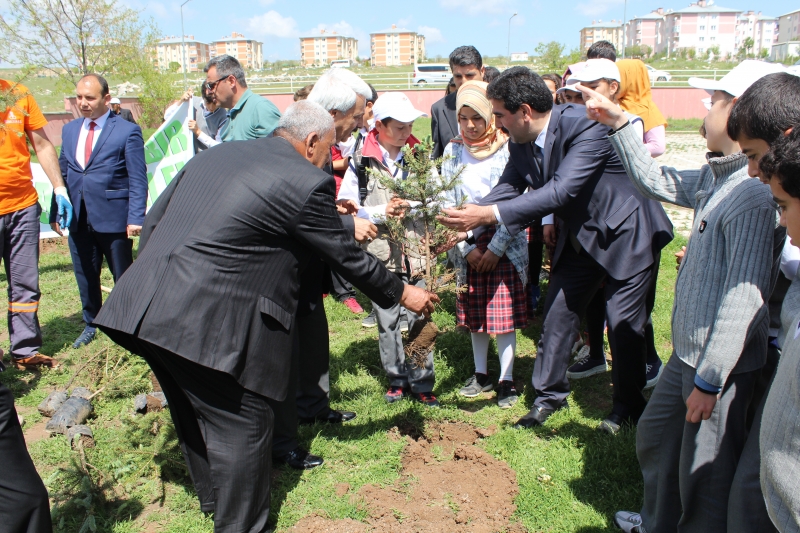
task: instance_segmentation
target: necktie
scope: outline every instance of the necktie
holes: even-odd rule
[[[96,123],[93,120],[89,125],[89,130],[86,139],[84,150],[84,169],[88,164],[92,153],[94,133],[94,128],[96,127]]]
[[[543,181],[545,180],[545,176],[543,174],[544,170],[543,165],[543,152],[541,148],[537,145],[533,143],[533,152],[534,158],[537,164],[540,175]]]

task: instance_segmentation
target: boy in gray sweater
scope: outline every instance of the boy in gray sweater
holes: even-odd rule
[[[644,480],[644,503],[640,514],[623,511],[616,514],[615,523],[626,532],[727,532],[728,497],[736,465],[746,438],[745,415],[758,370],[764,365],[768,332],[768,299],[777,270],[775,238],[776,212],[770,189],[747,175],[747,159],[736,142],[727,137],[727,119],[735,99],[752,83],[767,73],[762,63],[745,61],[714,86],[703,87],[713,94],[705,103],[709,112],[704,122],[709,150],[708,163],[699,170],[681,171],[657,165],[635,136],[620,108],[593,91],[582,88],[588,117],[614,128],[609,137],[634,184],[644,196],[695,209],[692,233],[677,277],[672,322],[673,354],[639,422],[637,433],[637,453]]]
[[[764,406],[760,432],[761,466],[761,486],[770,519],[781,533],[800,533],[800,415],[800,281],[795,277],[784,299],[781,317],[782,354]],[[761,162],[762,175],[768,178],[771,189],[781,211],[781,224],[787,228],[788,235],[795,245],[800,244],[800,123],[795,125],[791,133],[778,139],[773,145],[772,150]]]

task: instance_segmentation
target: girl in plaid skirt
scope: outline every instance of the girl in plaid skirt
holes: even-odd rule
[[[488,228],[476,238],[459,243],[450,253],[459,273],[458,283],[466,288],[457,296],[457,320],[459,325],[468,327],[471,332],[475,371],[459,393],[471,398],[494,388],[487,374],[487,358],[491,335],[495,334],[501,367],[497,393],[499,407],[510,409],[518,399],[512,378],[516,341],[516,330],[527,326],[532,300],[525,295],[528,275],[528,230],[511,236],[503,225]],[[463,199],[472,203],[480,201],[497,183],[509,158],[506,134],[495,127],[491,104],[486,96],[486,82],[468,81],[458,91],[456,106],[461,133],[445,148],[442,172],[445,177],[453,176],[461,169],[460,181],[451,193],[451,202]]]

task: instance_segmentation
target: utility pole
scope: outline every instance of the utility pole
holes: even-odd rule
[[[627,0],[625,0],[624,4],[623,25],[623,37],[622,48],[623,46],[622,54],[622,58],[625,59],[625,52],[627,37]]]
[[[512,19],[517,16],[518,13],[515,12],[509,19],[508,32],[508,46],[507,51],[508,55],[509,65],[510,67],[511,60],[510,45],[510,41],[511,23]]]
[[[182,7],[192,0],[186,0],[181,4],[180,9],[181,19],[182,47],[181,51],[182,55],[182,65],[184,85],[184,90],[188,90],[187,75],[186,53],[185,44],[185,36]]]

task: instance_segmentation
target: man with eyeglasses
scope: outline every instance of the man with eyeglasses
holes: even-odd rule
[[[204,87],[207,93],[217,105],[229,110],[229,123],[220,136],[224,142],[255,139],[269,136],[277,125],[280,115],[276,106],[270,101],[253,93],[247,86],[244,71],[238,60],[228,54],[211,58],[204,69],[207,75]]]

